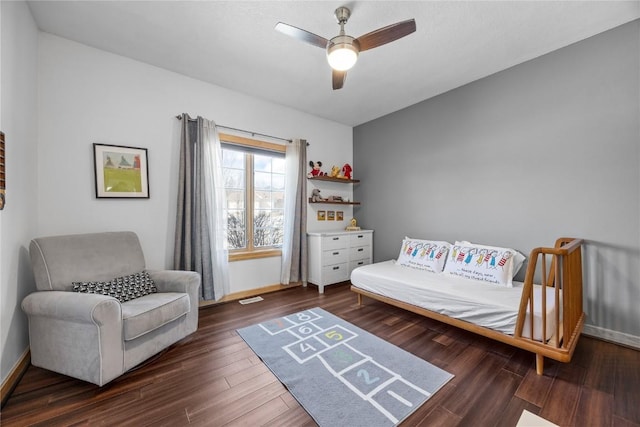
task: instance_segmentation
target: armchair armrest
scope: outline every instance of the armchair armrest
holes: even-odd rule
[[[200,284],[200,276],[198,273],[190,271],[172,270],[147,270],[150,276],[154,282],[159,292],[183,292],[191,294],[193,291],[197,297]]]
[[[22,301],[22,308],[28,316],[34,316],[52,318],[79,323],[90,323],[101,325],[108,323],[120,323],[122,318],[120,302],[115,298],[103,295],[60,291],[44,291],[30,294]]]
[[[102,386],[122,373],[124,368],[124,348],[122,310],[119,300],[109,296],[61,291],[40,291],[29,295],[22,301],[22,307],[29,319],[29,328],[31,359],[33,365],[74,377]]]

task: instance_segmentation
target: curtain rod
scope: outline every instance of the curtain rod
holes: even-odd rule
[[[257,135],[274,139],[285,141],[290,143],[294,142],[290,139],[288,139],[261,133],[246,130],[222,125],[216,125],[217,128],[222,128],[235,131],[246,133],[255,136]],[[181,115],[178,115],[175,117],[179,120],[183,119]],[[196,120],[189,117],[189,120],[194,121]],[[309,145],[309,143],[306,144]]]

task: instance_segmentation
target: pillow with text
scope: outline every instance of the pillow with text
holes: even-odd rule
[[[475,244],[465,241],[456,241],[450,251],[444,271],[445,273],[455,276],[499,285],[512,287],[512,278],[523,263],[525,258],[522,254],[513,249],[485,245]]]
[[[400,265],[420,270],[436,273],[442,273],[451,244],[443,241],[435,241],[416,239],[406,237],[403,241],[397,262]]]

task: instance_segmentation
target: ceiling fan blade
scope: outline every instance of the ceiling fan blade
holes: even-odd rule
[[[332,70],[332,84],[333,90],[341,89],[343,86],[346,79],[346,75],[347,73],[346,71],[342,71]]]
[[[357,38],[360,46],[360,52],[368,50],[394,41],[414,32],[416,29],[415,19],[411,19],[386,26]]]
[[[290,36],[299,40],[313,45],[325,49],[329,41],[322,37],[299,28],[280,22],[274,26],[276,30],[286,35]]]

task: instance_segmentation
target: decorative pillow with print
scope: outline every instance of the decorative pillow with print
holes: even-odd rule
[[[74,292],[100,294],[115,297],[121,302],[125,302],[142,296],[157,292],[157,288],[147,271],[121,277],[115,278],[111,280],[103,282],[72,282]]]
[[[415,239],[406,237],[403,241],[397,262],[400,265],[420,270],[436,273],[441,273],[444,267],[451,244],[443,241],[434,241]]]
[[[512,287],[512,279],[515,274],[514,271],[520,268],[524,260],[524,256],[514,249],[475,244],[464,241],[462,242],[456,241],[452,247],[444,270],[446,274],[508,287]]]

